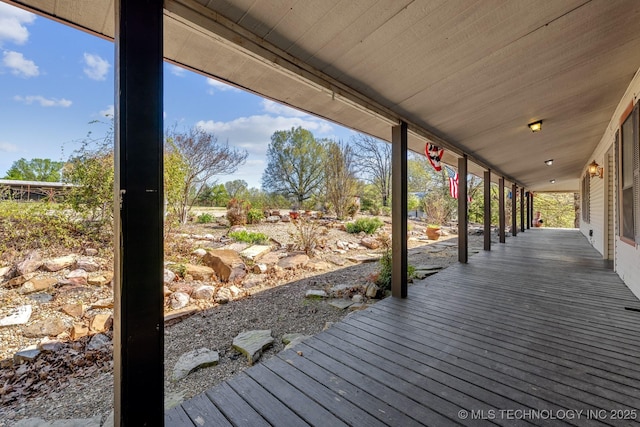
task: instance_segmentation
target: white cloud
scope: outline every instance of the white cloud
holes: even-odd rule
[[[25,58],[22,53],[11,51],[3,51],[3,65],[11,69],[11,72],[16,75],[23,77],[34,77],[39,75],[39,68],[33,61]]]
[[[100,118],[101,117],[114,117],[115,112],[114,109],[114,105],[109,105],[106,109],[99,111]]]
[[[28,40],[29,34],[28,30],[24,24],[31,24],[35,19],[35,15],[31,13],[4,3],[0,1],[0,47],[5,40],[21,45],[25,43]]]
[[[235,87],[219,81],[211,78],[206,78],[207,85],[211,87],[208,91],[208,93],[212,95],[217,91],[239,91],[239,89],[235,88]]]
[[[61,99],[51,98],[49,99],[42,96],[37,95],[35,96],[28,96],[24,97],[20,96],[14,96],[14,100],[21,102],[28,105],[35,103],[39,103],[43,107],[69,107],[72,105],[72,101],[63,98]]]
[[[16,145],[9,143],[4,142],[0,142],[0,152],[16,152],[18,151],[18,147]]]
[[[85,74],[90,78],[94,80],[105,80],[111,66],[108,61],[97,55],[86,53],[84,53],[84,60],[85,66],[83,70]]]
[[[277,103],[273,101],[266,99],[262,99],[262,107],[263,111],[271,114],[288,116],[289,117],[306,117],[311,118],[312,116],[302,111],[300,111],[282,104]]]
[[[184,77],[186,74],[186,69],[177,66],[173,64],[168,64],[168,69],[170,73],[176,76],[180,77]]]

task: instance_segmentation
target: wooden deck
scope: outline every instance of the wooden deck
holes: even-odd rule
[[[530,230],[470,258],[469,265],[457,264],[410,287],[407,300],[387,298],[295,347],[242,372],[230,380],[166,412],[165,423],[169,426],[315,426],[514,425],[638,425],[640,417],[640,303],[577,230]]]

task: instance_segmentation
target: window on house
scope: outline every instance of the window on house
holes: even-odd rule
[[[636,106],[624,121],[621,127],[621,183],[621,236],[635,242],[635,202],[634,198],[636,198],[634,187],[634,174],[637,174],[638,139],[637,132],[637,124],[638,106]]]

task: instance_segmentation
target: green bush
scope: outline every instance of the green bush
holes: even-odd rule
[[[203,213],[197,217],[197,222],[203,224],[205,224],[210,223],[214,221],[214,218],[211,214],[207,213]]]
[[[376,217],[374,218],[361,218],[351,223],[346,223],[346,228],[347,232],[352,234],[359,233],[363,231],[367,234],[372,234],[376,232],[383,224],[381,220]]]
[[[264,214],[262,210],[257,208],[251,208],[247,213],[247,223],[250,224],[254,224],[258,223],[264,218]]]
[[[240,231],[230,232],[228,236],[239,242],[254,244],[265,244],[269,241],[268,236],[262,233],[246,231],[245,229]]]
[[[382,290],[387,291],[391,290],[392,266],[393,266],[392,259],[392,254],[390,249],[387,249],[384,253],[382,257],[379,262],[379,271],[375,282]],[[412,265],[407,265],[407,279],[410,280],[414,278],[415,274],[415,267]]]

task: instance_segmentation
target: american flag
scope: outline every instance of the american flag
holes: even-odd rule
[[[458,198],[458,189],[459,177],[458,173],[449,167],[445,165],[445,168],[447,172],[449,181],[449,189],[451,197],[452,197],[456,199]]]

